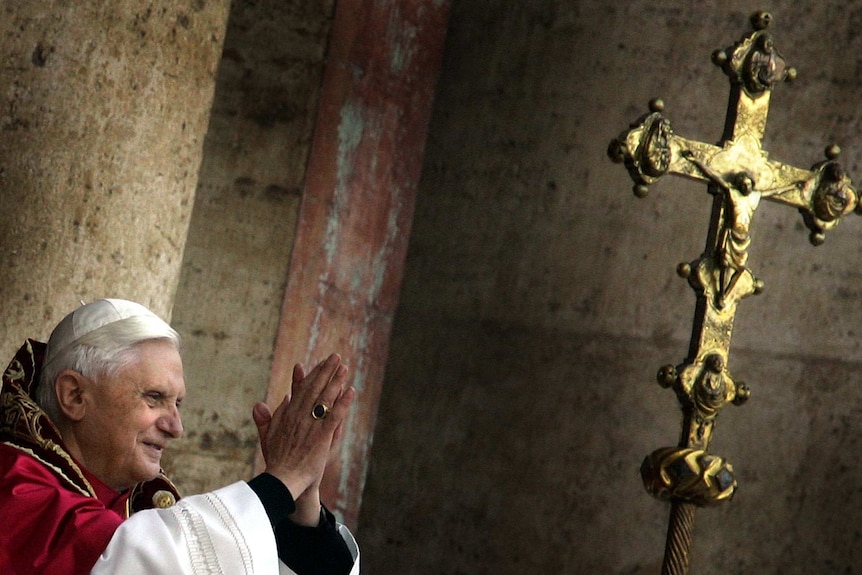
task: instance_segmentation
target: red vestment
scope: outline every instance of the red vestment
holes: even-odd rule
[[[169,491],[176,496],[176,490],[164,476],[120,494],[103,483],[75,461],[67,451],[57,430],[29,396],[30,384],[37,380],[45,345],[28,339],[4,373],[0,390],[0,575],[85,575],[89,573],[121,523],[134,511],[153,507],[153,493]]]
[[[120,494],[90,475],[86,474],[98,498],[70,490],[58,476],[42,463],[16,448],[0,443],[0,542],[0,546],[6,553],[0,557],[0,572],[4,575],[21,575],[54,574],[87,575],[125,517],[125,508],[128,494]]]

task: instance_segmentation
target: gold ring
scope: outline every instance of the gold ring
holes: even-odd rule
[[[314,405],[311,413],[312,417],[316,420],[321,420],[325,418],[330,411],[330,407],[329,407],[323,403],[319,402]]]

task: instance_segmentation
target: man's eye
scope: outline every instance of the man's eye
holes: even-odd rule
[[[159,402],[163,399],[163,395],[161,393],[157,392],[150,392],[144,395],[148,398],[146,399],[152,403],[156,403]]]

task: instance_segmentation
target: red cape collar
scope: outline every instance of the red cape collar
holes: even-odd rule
[[[177,489],[163,473],[154,479],[137,485],[127,493],[119,494],[104,484],[76,462],[68,452],[58,430],[30,395],[33,385],[38,382],[47,344],[28,338],[18,351],[3,374],[0,386],[0,441],[28,454],[38,460],[60,478],[66,488],[103,501],[107,506],[112,507],[121,499],[127,499],[126,515],[142,509],[164,506],[165,501],[172,502],[179,498]]]

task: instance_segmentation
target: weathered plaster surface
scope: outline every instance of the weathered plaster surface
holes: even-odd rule
[[[175,325],[185,339],[184,357],[189,394],[184,410],[186,437],[168,454],[166,465],[184,492],[198,492],[250,477],[259,437],[250,415],[253,404],[265,398],[274,344],[296,226],[330,28],[333,2],[290,1],[286,2],[233,2],[205,149],[175,309]]]
[[[448,3],[436,8],[426,1],[355,0],[338,3],[307,178],[279,332],[268,397],[271,403],[287,393],[292,365],[297,360],[309,365],[333,352],[339,352],[350,366],[352,383],[359,395],[346,422],[338,453],[331,459],[321,489],[324,498],[349,526],[357,522],[388,349],[389,336],[398,298],[409,231],[445,31]],[[402,65],[393,69],[393,57]]]

